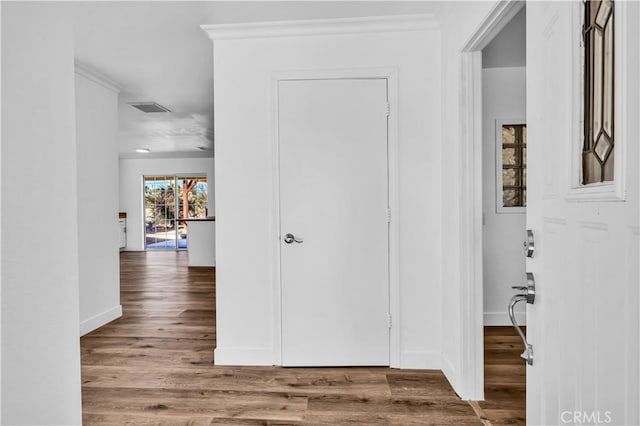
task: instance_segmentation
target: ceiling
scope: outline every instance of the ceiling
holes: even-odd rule
[[[364,1],[260,1],[255,2],[235,1],[186,1],[98,2],[72,2],[75,16],[75,44],[77,61],[111,79],[120,87],[118,144],[120,158],[213,157],[213,100],[212,45],[199,25],[209,24],[373,16],[408,14],[437,13],[442,6],[442,2]],[[132,107],[130,102],[155,102],[169,109],[170,113],[144,113]],[[140,154],[135,152],[135,148],[148,148],[152,153]]]

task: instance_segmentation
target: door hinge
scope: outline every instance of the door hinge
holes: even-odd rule
[[[386,217],[387,223],[391,223],[391,210],[389,207],[387,210],[387,215]]]
[[[387,316],[387,320],[388,328],[391,329],[392,327],[392,314],[390,313],[389,312]]]
[[[385,105],[385,112],[387,117],[391,116],[390,115],[390,104],[388,101]]]

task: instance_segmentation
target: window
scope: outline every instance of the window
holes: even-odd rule
[[[187,239],[187,232],[188,222],[180,219],[203,217],[207,216],[207,179],[205,175],[171,175],[167,176],[144,176],[144,193],[143,191],[145,218],[145,249],[186,249],[188,244]]]
[[[614,38],[614,2],[610,0],[598,0],[584,2],[584,24],[583,28],[584,62],[584,133],[582,155],[582,185],[609,181],[613,181],[614,169]]]
[[[499,181],[497,206],[499,212],[518,211],[522,211],[521,208],[526,207],[527,201],[527,153],[526,149],[527,143],[527,129],[525,124],[520,124],[498,123],[497,129],[498,135],[498,150],[497,163],[499,175],[497,180]],[[519,207],[521,209],[511,209]]]

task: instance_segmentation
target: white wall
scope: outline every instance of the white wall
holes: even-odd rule
[[[274,175],[276,170],[273,154],[273,103],[271,77],[274,72],[287,70],[348,69],[378,67],[397,67],[399,71],[399,103],[392,106],[392,114],[397,114],[399,129],[399,211],[393,215],[399,224],[399,232],[400,328],[400,368],[441,368],[441,201],[440,70],[436,59],[440,57],[439,30],[422,31],[227,40],[214,40],[214,71],[216,175],[217,339],[216,364],[280,364],[278,297],[279,284],[276,278],[277,225]]]
[[[523,7],[511,20],[482,51],[483,68],[522,67],[526,66],[526,7]]]
[[[526,227],[526,215],[525,211],[497,213],[496,195],[501,201],[502,193],[497,193],[496,180],[497,167],[496,162],[496,150],[502,148],[496,145],[496,119],[522,119],[524,124],[526,115],[526,67],[514,68],[487,68],[482,70],[483,128],[483,261],[484,301],[484,325],[511,325],[507,312],[507,301],[517,292],[510,287],[516,285],[525,285],[525,258],[523,246]],[[521,303],[516,306],[518,324],[525,324],[525,305]]]
[[[3,262],[2,253],[2,228],[1,217],[0,220],[0,424],[2,424],[2,368],[4,364],[2,362],[2,308],[3,305],[2,300],[2,284],[4,281],[2,273],[2,266]],[[0,213],[2,210],[2,192],[1,188],[2,180],[2,139],[4,135],[2,124],[4,117],[0,117]],[[0,46],[2,45],[3,37],[4,37],[1,24],[2,20],[2,6],[0,3]],[[4,98],[2,98],[2,84],[0,84],[0,99],[3,105],[4,103]],[[2,67],[0,66],[0,81],[4,81],[2,78]],[[0,104],[0,114],[2,111],[2,107]],[[2,64],[2,58],[0,58],[0,65]]]
[[[472,390],[466,388],[463,379],[468,372],[463,371],[463,359],[467,355],[465,343],[466,337],[463,332],[462,321],[465,310],[460,301],[462,282],[468,278],[462,275],[460,196],[460,177],[464,166],[461,162],[460,135],[460,125],[461,61],[460,52],[483,20],[497,2],[451,2],[446,4],[441,17],[442,39],[442,92],[441,114],[443,129],[449,129],[442,133],[442,182],[443,186],[441,204],[446,214],[442,215],[443,240],[442,245],[443,288],[441,301],[442,307],[442,369],[456,391],[465,399],[472,395]]]
[[[214,158],[177,158],[173,159],[120,159],[119,196],[119,210],[127,213],[127,251],[133,251],[144,250],[144,225],[142,192],[144,175],[167,175],[201,173],[206,174],[208,182],[208,214],[211,216],[215,215],[214,200]]]
[[[85,334],[120,316],[122,312],[120,301],[119,273],[118,180],[118,161],[117,140],[118,118],[118,93],[106,84],[101,84],[100,78],[80,69],[75,78],[76,112],[77,167],[78,183],[78,234],[80,298],[80,334]]]
[[[81,415],[78,289],[78,247],[74,79],[73,26],[69,6],[61,4],[2,2],[2,185],[1,189],[2,271],[2,425],[81,425]]]

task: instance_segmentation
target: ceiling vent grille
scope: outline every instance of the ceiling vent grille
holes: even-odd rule
[[[133,102],[128,104],[145,113],[159,113],[170,112],[170,110],[154,102]]]

